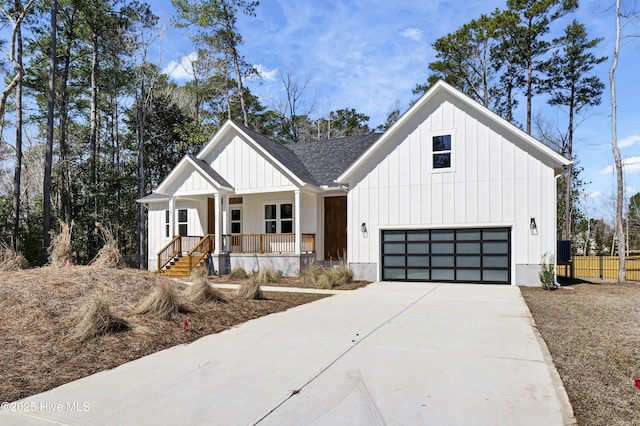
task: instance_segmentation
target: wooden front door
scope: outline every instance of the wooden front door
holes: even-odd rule
[[[347,237],[347,196],[337,196],[335,197],[328,197],[324,198],[324,260],[331,260],[346,259]]]

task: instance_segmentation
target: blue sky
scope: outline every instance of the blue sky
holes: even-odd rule
[[[369,0],[322,1],[288,0],[263,0],[257,10],[257,17],[240,17],[238,27],[245,40],[240,53],[261,72],[263,79],[247,82],[253,93],[259,95],[263,104],[273,108],[284,95],[278,73],[294,71],[300,79],[310,78],[307,101],[316,105],[312,117],[325,116],[329,111],[344,108],[353,108],[369,116],[372,128],[384,122],[389,112],[398,106],[403,113],[416,98],[411,92],[415,86],[426,81],[428,74],[428,64],[436,58],[431,43],[480,15],[505,6],[506,0],[463,1],[453,0],[405,0],[401,2]],[[612,197],[615,192],[615,177],[612,171],[613,156],[611,152],[611,109],[608,80],[611,58],[594,71],[607,84],[601,105],[590,109],[580,118],[574,141],[574,152],[585,169],[581,177],[588,183],[583,203],[589,215],[612,220],[614,211]],[[618,138],[625,163],[626,185],[630,194],[640,191],[640,112],[636,105],[640,96],[638,80],[640,65],[640,49],[633,44],[633,39],[624,39],[617,71],[618,121]],[[180,64],[184,57],[193,54],[194,48],[183,29],[176,29],[171,25],[172,9],[170,0],[152,1],[153,10],[165,21],[165,33],[157,45],[158,62],[180,83],[188,78],[188,72]],[[580,10],[552,28],[558,36],[568,21],[575,18],[586,25],[590,37],[604,37],[596,54],[612,57],[615,25],[612,0],[582,0]],[[534,106],[535,110],[553,124],[565,129],[566,113],[557,107],[550,107],[541,98]],[[640,21],[626,32],[640,34]],[[518,111],[517,121],[524,122],[524,111]]]

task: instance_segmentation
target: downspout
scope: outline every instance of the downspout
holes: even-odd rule
[[[557,248],[558,244],[557,225],[557,207],[554,211],[554,224],[556,224],[556,236],[555,238],[556,242],[554,252],[554,283],[557,289],[561,287],[557,279],[558,261],[558,255]],[[560,173],[555,176],[555,185],[554,190],[556,205],[557,205],[558,185],[558,179],[562,177],[564,173]],[[566,171],[566,166],[562,168]]]

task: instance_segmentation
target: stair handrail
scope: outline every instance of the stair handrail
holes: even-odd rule
[[[178,255],[181,253],[181,235],[175,235],[173,239],[162,248],[160,250],[157,254],[158,266],[158,272],[160,271]],[[164,252],[168,252],[172,248],[174,248],[170,254]]]
[[[195,264],[197,265],[201,259],[209,254],[214,251],[214,234],[206,234],[187,254],[189,261],[189,274],[193,268],[195,253],[200,253],[200,256],[196,260]],[[205,244],[209,244],[204,250],[200,250]]]

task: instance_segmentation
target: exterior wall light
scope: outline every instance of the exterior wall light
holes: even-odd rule
[[[366,234],[367,232],[367,227],[365,222],[363,222],[361,226],[361,230],[363,234]]]
[[[536,221],[534,217],[531,217],[530,220],[530,228],[531,232],[533,235],[537,235],[537,226]]]

